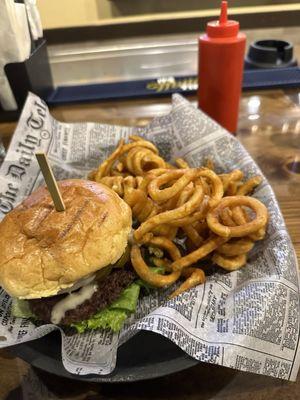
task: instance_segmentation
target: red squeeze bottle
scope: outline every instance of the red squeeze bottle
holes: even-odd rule
[[[243,33],[239,32],[239,22],[227,19],[227,1],[222,1],[221,6],[221,13],[218,21],[212,21],[207,24],[206,34],[199,37],[199,51],[198,88],[198,107],[225,128],[232,133],[236,132],[237,126],[239,106],[243,73],[244,57],[246,37]]]

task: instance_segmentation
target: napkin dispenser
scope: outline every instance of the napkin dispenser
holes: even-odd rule
[[[26,99],[27,95],[29,91],[34,93],[43,99],[46,100],[49,94],[54,90],[48,55],[46,41],[46,40],[42,38],[37,40],[29,58],[22,62],[9,63],[5,65],[4,69],[11,88],[16,100],[18,107],[18,111],[4,111],[0,104],[0,114],[7,116],[10,115],[14,118],[16,114],[20,112]]]

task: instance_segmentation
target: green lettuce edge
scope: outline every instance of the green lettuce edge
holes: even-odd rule
[[[35,318],[35,316],[30,309],[28,302],[28,301],[15,298],[12,299],[11,309],[11,313],[13,317],[22,318]]]
[[[87,320],[76,323],[71,324],[72,327],[76,329],[78,333],[82,333],[87,330],[104,329],[110,329],[115,332],[120,331],[129,315],[133,313],[136,309],[140,291],[140,287],[137,283],[133,283],[125,289],[121,294],[119,298],[115,301],[108,307],[100,311],[93,316]]]

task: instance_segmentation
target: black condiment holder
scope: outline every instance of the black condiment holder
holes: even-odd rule
[[[0,104],[0,120],[14,120],[20,113],[27,97],[29,91],[34,93],[46,101],[50,93],[54,90],[48,55],[46,40],[42,38],[35,42],[35,46],[31,53],[30,57],[23,62],[10,63],[6,65],[4,69],[9,82],[17,104],[18,106],[18,110],[12,111],[6,111],[2,109]]]
[[[271,39],[265,39],[256,41],[250,44],[245,60],[245,68],[249,70],[250,69],[276,69],[289,68],[297,66],[297,61],[294,57],[293,52],[293,43],[281,40]]]

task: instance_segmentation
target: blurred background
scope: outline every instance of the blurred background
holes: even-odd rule
[[[207,22],[218,17],[220,4],[219,0],[187,0],[183,1],[171,0],[160,1],[156,0],[75,0],[37,0],[48,48],[54,85],[72,85],[90,83],[115,82],[128,80],[174,76],[195,75],[197,68],[197,39],[200,33],[204,31]],[[229,4],[229,16],[239,21],[242,30],[246,31],[248,43],[258,39],[272,38],[279,39],[283,38],[293,42],[295,55],[299,51],[300,31],[298,27],[300,19],[300,3],[296,1],[264,0],[231,0]]]
[[[183,1],[171,0],[160,1],[156,0],[76,0],[76,3],[72,0],[36,0],[40,10],[44,29],[50,29],[80,26],[117,24],[127,22],[135,23],[141,21],[151,21],[165,18],[172,19],[183,19],[189,17],[200,17],[218,15],[220,2],[215,0],[187,0]],[[229,2],[230,7],[236,8],[235,12],[252,15],[259,13],[265,13],[275,11],[300,10],[299,2],[295,1],[269,0],[233,0]],[[64,8],[68,8],[68,12],[64,13],[60,12]],[[253,28],[257,21],[253,20]]]

